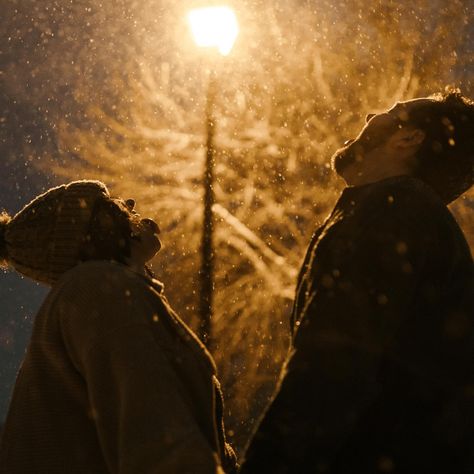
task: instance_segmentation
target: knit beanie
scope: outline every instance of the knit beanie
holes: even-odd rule
[[[0,260],[9,264],[22,274],[35,280],[52,285],[56,282],[63,273],[76,265],[79,261],[79,255],[81,248],[86,241],[90,222],[94,206],[98,199],[111,197],[105,185],[98,181],[82,180],[53,188],[34,199],[12,218],[4,213],[0,216]]]

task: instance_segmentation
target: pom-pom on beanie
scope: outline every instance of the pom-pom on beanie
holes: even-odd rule
[[[54,284],[64,272],[75,266],[79,261],[80,250],[86,241],[91,218],[94,206],[98,199],[110,198],[109,192],[102,182],[84,180],[71,183],[53,188],[33,200],[12,218],[4,213],[0,215],[0,264],[6,262],[24,275],[37,281],[49,284]]]

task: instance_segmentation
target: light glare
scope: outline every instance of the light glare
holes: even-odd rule
[[[188,19],[194,39],[197,45],[201,47],[216,47],[220,53],[225,57],[231,51],[239,30],[237,20],[234,11],[230,8],[223,5],[218,7],[209,7],[194,9],[188,13]]]

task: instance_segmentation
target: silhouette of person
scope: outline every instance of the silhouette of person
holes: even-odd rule
[[[171,308],[163,294],[163,285],[153,277],[146,264],[160,249],[159,228],[153,220],[141,217],[134,210],[134,200],[113,199],[104,184],[96,181],[78,181],[51,189],[35,199],[12,218],[3,212],[0,221],[0,258],[25,276],[53,286],[36,317],[30,342],[16,382],[3,434],[0,451],[0,474],[187,473],[191,474],[235,472],[235,455],[225,440],[222,418],[222,399],[214,363],[210,355],[194,334]]]
[[[329,217],[313,236],[299,275],[292,317],[292,347],[273,399],[249,445],[241,473],[321,473],[474,473],[474,414],[473,263],[469,247],[458,225],[446,206],[472,186],[474,173],[474,104],[457,91],[452,90],[445,93],[398,103],[386,112],[367,116],[367,122],[356,139],[347,141],[333,156],[333,169],[348,183]]]

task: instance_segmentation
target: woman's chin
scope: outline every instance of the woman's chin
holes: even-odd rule
[[[153,249],[150,249],[150,256],[148,260],[150,260],[156,256],[160,251],[162,247],[162,244],[160,239],[155,235]]]

